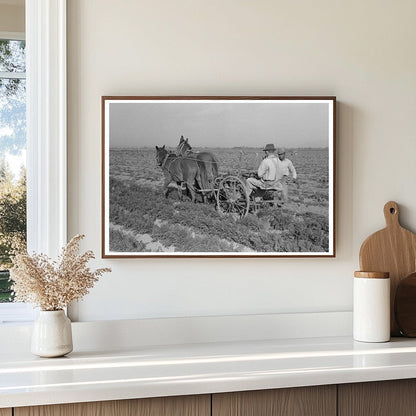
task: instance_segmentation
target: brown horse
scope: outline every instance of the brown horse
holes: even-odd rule
[[[165,178],[164,183],[164,194],[167,199],[169,192],[169,184],[174,181],[178,187],[178,194],[180,199],[182,199],[182,184],[185,184],[190,193],[192,202],[196,201],[196,185],[201,189],[201,182],[199,166],[196,160],[192,160],[180,157],[175,154],[170,152],[165,149],[165,146],[160,147],[156,146],[156,160],[158,164],[162,169]]]
[[[185,140],[183,136],[181,136],[179,143],[176,149],[177,154],[185,159],[192,160],[196,160],[199,166],[201,179],[201,189],[206,191],[204,193],[210,194],[214,186],[214,182],[218,175],[218,162],[216,158],[212,153],[208,152],[193,152],[188,138]]]

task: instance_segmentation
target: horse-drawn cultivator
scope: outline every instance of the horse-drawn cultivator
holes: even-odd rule
[[[201,190],[201,192],[212,192],[217,210],[221,213],[227,213],[236,214],[240,217],[246,216],[249,212],[256,213],[259,209],[272,206],[277,207],[281,206],[280,190],[275,189],[269,189],[265,190],[259,189],[253,191],[251,195],[246,183],[246,177],[250,176],[250,172],[242,176],[226,175],[220,176],[215,179],[213,188],[208,190]]]
[[[184,189],[190,193],[192,201],[196,201],[196,195],[200,195],[204,201],[213,202],[219,212],[225,214],[233,214],[243,218],[250,212],[255,212],[264,207],[281,207],[281,190],[276,188],[254,190],[251,194],[246,181],[247,177],[254,176],[255,172],[246,172],[235,174],[218,175],[218,163],[214,155],[208,152],[193,153],[187,140],[182,138],[177,148],[177,153],[166,151],[165,146],[161,147],[156,146],[156,158],[165,175],[165,196],[168,195],[170,183],[175,182],[178,186],[178,193],[181,200]],[[200,184],[197,188],[194,183]]]

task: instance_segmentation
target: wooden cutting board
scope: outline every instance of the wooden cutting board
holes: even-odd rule
[[[368,237],[362,244],[359,257],[361,271],[378,271],[390,273],[391,287],[391,335],[396,336],[400,335],[400,331],[394,319],[394,302],[397,287],[401,279],[416,271],[416,234],[402,227],[399,221],[399,208],[397,203],[393,201],[388,201],[384,207],[384,214],[386,222],[386,228],[376,232]]]

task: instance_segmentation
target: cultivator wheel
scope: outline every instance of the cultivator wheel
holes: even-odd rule
[[[231,213],[236,214],[241,218],[248,214],[250,205],[249,194],[245,184],[240,178],[233,176],[227,176],[220,181],[217,189],[216,196],[217,210],[222,213]]]

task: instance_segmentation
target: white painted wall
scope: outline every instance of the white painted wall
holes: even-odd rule
[[[330,259],[129,259],[98,261],[93,265],[112,266],[113,273],[104,277],[72,313],[73,318],[83,321],[90,320],[208,315],[339,311],[352,310],[352,274],[357,267],[359,246],[367,235],[384,226],[382,207],[391,198],[400,204],[402,223],[416,232],[416,26],[414,22],[416,3],[412,0],[353,0],[346,2],[335,0],[256,0],[151,0],[70,0],[68,4],[68,67],[69,237],[79,232],[87,234],[83,248],[93,249],[100,257],[101,225],[100,172],[100,96],[105,95],[336,95],[338,99],[337,153],[337,258]]]

